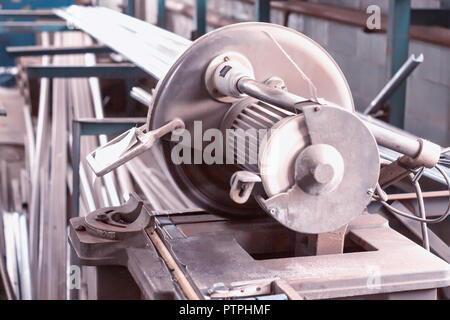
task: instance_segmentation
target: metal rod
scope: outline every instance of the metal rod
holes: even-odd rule
[[[65,22],[6,22],[0,22],[0,33],[28,33],[51,32],[57,32],[73,30],[69,28]]]
[[[52,239],[57,239],[60,241],[51,241],[45,242],[43,248],[47,253],[47,259],[44,260],[43,266],[50,268],[51,272],[48,279],[48,291],[46,299],[51,299],[62,300],[66,299],[66,281],[60,281],[66,278],[66,268],[67,218],[67,214],[60,214],[67,211],[67,199],[66,197],[67,189],[65,171],[66,173],[68,163],[67,144],[67,121],[68,113],[67,109],[68,93],[68,80],[59,78],[52,80],[53,84],[52,96],[52,118],[51,141],[51,162],[49,192],[49,201],[47,209],[43,214],[47,216],[48,222],[43,228],[43,232],[46,237]],[[59,65],[65,63],[66,58],[63,56],[56,56],[53,63]],[[62,37],[62,33],[57,35]]]
[[[182,271],[163,242],[160,237],[154,229],[148,229],[147,233],[156,249],[160,255],[167,265],[169,269],[176,279],[182,290],[186,296],[190,300],[198,300],[200,299],[195,290]]]
[[[405,193],[403,194],[389,194],[388,197],[388,201],[405,200],[416,199],[418,194],[414,193]],[[424,197],[422,198],[437,198],[446,197],[450,196],[450,192],[447,190],[443,191],[437,191],[423,192],[422,196]]]
[[[138,87],[133,87],[130,93],[131,97],[142,104],[148,107],[150,107],[150,106],[152,102],[152,95],[143,89]]]
[[[55,19],[59,20],[60,18],[54,14],[52,10],[0,10],[0,18],[17,19],[25,18],[30,19],[28,18],[41,19]]]
[[[23,109],[26,132],[26,135],[28,147],[28,151],[29,163],[30,167],[34,162],[35,144],[35,138],[33,126],[31,116],[31,112],[29,107],[25,106]]]
[[[103,105],[99,79],[96,77],[90,77],[89,80],[90,90],[94,107],[94,112],[97,119],[104,119]],[[104,176],[104,180],[111,202],[113,206],[120,206],[121,203],[117,192],[114,173],[111,173]],[[96,65],[96,58],[94,54],[86,54],[85,58],[87,66],[92,66]],[[99,138],[100,146],[107,144],[108,140],[107,135],[100,135]]]
[[[365,123],[375,137],[378,144],[382,146],[396,151],[400,153],[408,156],[412,158],[416,158],[421,150],[421,145],[419,141],[387,129],[379,126],[373,123],[365,121]]]
[[[113,51],[106,46],[96,45],[92,45],[90,46],[78,46],[56,47],[34,46],[25,46],[7,47],[6,50],[9,55],[14,58],[28,56],[56,55],[76,54],[89,53],[97,53],[95,54],[104,53],[109,53]]]
[[[49,103],[50,81],[48,78],[42,78],[40,82],[39,104],[38,115],[38,122],[36,136],[36,148],[34,152],[34,162],[32,166],[31,194],[30,209],[29,213],[30,217],[30,235],[29,239],[30,243],[29,247],[31,264],[32,268],[33,280],[37,280],[38,257],[39,237],[39,221],[40,209],[39,204],[40,198],[39,196],[41,168],[44,163],[45,157],[45,152],[44,148],[47,131],[49,111]],[[42,36],[42,42],[44,46],[50,45],[49,35],[45,32]],[[47,56],[43,56],[42,61],[43,65],[47,65],[50,64],[50,58]],[[36,281],[33,281],[33,297],[36,297]]]
[[[0,255],[0,276],[2,280],[3,287],[5,291],[7,299],[9,300],[13,300],[14,298],[10,284],[8,278],[5,264],[3,259],[3,255]],[[2,223],[3,225],[3,220]]]
[[[295,111],[299,104],[308,100],[291,93],[270,86],[248,78],[243,78],[238,81],[237,85],[237,89],[242,93],[246,94],[252,97],[257,99],[282,108],[288,108]]]
[[[376,111],[381,107],[381,105],[389,99],[397,89],[424,60],[423,54],[416,58],[413,54],[410,57],[397,72],[379,93],[375,98],[364,111],[364,114],[367,115]]]
[[[80,160],[81,130],[81,125],[79,121],[73,120],[72,125],[72,169],[73,175],[72,180],[73,178],[72,187],[72,208],[71,217],[74,218],[79,216],[79,210],[80,188]]]
[[[27,68],[27,72],[30,79],[37,78],[80,78],[97,77],[105,79],[142,78],[149,77],[138,68],[129,64],[101,64],[103,65],[87,66],[75,66],[71,65],[57,66],[54,65],[50,66],[30,66]]]

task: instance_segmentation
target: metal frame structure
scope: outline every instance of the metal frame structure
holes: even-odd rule
[[[60,66],[29,66],[27,69],[28,76],[30,79],[37,78],[81,78],[96,77],[104,79],[136,79],[148,77],[145,73],[135,66],[130,64],[98,64],[94,66],[72,66],[68,65]]]
[[[45,20],[50,24],[59,22],[60,20],[52,11],[53,8],[59,6],[67,6],[73,4],[74,0],[23,0],[19,1],[15,0],[1,0],[0,21],[4,21],[7,23],[13,21],[17,21],[32,22],[40,19]],[[0,36],[5,42],[11,45],[32,45],[35,43],[33,35],[31,35],[37,31],[29,30],[18,38],[15,33],[9,33],[9,31],[14,31],[22,22],[15,22],[15,24],[1,29]],[[4,50],[5,49],[0,49],[0,65],[5,66],[10,66],[14,65],[14,60],[10,58]],[[29,28],[29,26],[24,25],[25,29]],[[6,31],[6,34],[1,33]]]
[[[206,34],[207,29],[206,12],[207,14],[206,0],[196,0],[196,4],[195,9],[196,7],[194,18],[196,28],[195,33],[195,37],[193,38],[197,38],[205,34]]]
[[[9,34],[14,33],[27,33],[48,32],[56,32],[69,31],[73,31],[74,29],[69,27],[65,22],[0,22],[0,33],[5,33]]]
[[[271,9],[270,4],[271,0],[255,0],[255,20],[261,22],[270,22],[270,13]]]
[[[105,46],[97,45],[91,46],[84,46],[62,47],[56,47],[34,46],[23,46],[7,47],[7,52],[11,57],[16,58],[28,56],[60,55],[73,54],[84,54],[88,53],[99,54],[106,53],[110,53],[113,51],[111,49]]]
[[[390,1],[389,14],[388,41],[388,53],[387,66],[389,74],[389,78],[393,77],[402,66],[408,58],[409,50],[410,22],[411,0],[395,0]],[[390,99],[391,108],[390,109],[390,123],[400,128],[404,127],[405,102],[406,98],[406,83],[404,83],[399,86]]]
[[[165,28],[166,26],[166,15],[165,0],[157,0],[157,25],[162,28]]]

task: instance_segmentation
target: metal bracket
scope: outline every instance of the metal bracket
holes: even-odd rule
[[[230,182],[231,186],[230,195],[231,199],[238,204],[242,204],[247,202],[252,192],[256,182],[261,182],[261,178],[257,175],[251,172],[247,171],[239,171],[232,175]]]
[[[143,210],[143,201],[139,199],[137,195],[131,194],[130,198],[126,204],[122,206],[105,208],[99,209],[89,214],[85,219],[85,226],[87,231],[95,236],[111,240],[116,240],[123,239],[131,234],[138,232],[140,232],[150,224],[150,216],[148,215],[146,210]]]

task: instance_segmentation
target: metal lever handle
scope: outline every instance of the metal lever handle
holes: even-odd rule
[[[101,177],[124,164],[139,155],[143,153],[152,147],[156,141],[165,135],[178,129],[185,129],[185,124],[181,119],[177,118],[167,124],[159,128],[152,131],[146,132],[146,125],[139,128],[134,128],[122,134],[105,145],[91,152],[87,157],[88,164],[95,174],[96,176]],[[113,159],[107,162],[98,160],[96,156],[100,153],[108,154],[108,148],[111,153],[119,151],[114,148],[118,143],[123,142],[125,138],[130,138],[130,135],[134,135],[135,142],[128,146],[127,145],[125,150],[121,150],[118,158],[114,160],[115,154],[108,155],[108,159]]]

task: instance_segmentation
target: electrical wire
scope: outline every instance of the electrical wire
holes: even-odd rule
[[[392,213],[420,222],[426,223],[435,224],[439,223],[445,220],[450,214],[450,196],[449,199],[447,209],[440,217],[433,219],[427,219],[422,217],[420,218],[407,213],[401,211],[395,208],[389,204],[385,200],[381,199],[380,202],[384,207]],[[441,173],[446,182],[450,193],[450,179],[442,168],[439,164],[434,167]],[[424,202],[423,201],[423,196],[420,188],[416,188],[415,193],[416,191],[417,198],[419,202],[419,209],[420,207],[420,201]],[[423,213],[425,213],[425,209],[423,205]],[[383,195],[378,195],[381,196]]]
[[[412,180],[414,185],[415,191],[417,195],[418,206],[419,210],[419,214],[422,219],[426,219],[426,214],[423,196],[421,187],[419,181],[420,177],[423,173],[422,169],[418,174],[414,175],[410,175],[412,176],[411,180]],[[421,226],[422,235],[423,247],[428,251],[430,251],[430,247],[429,240],[427,223],[425,222],[420,222]]]
[[[450,167],[450,146],[442,151],[440,159],[438,163],[445,166]]]

